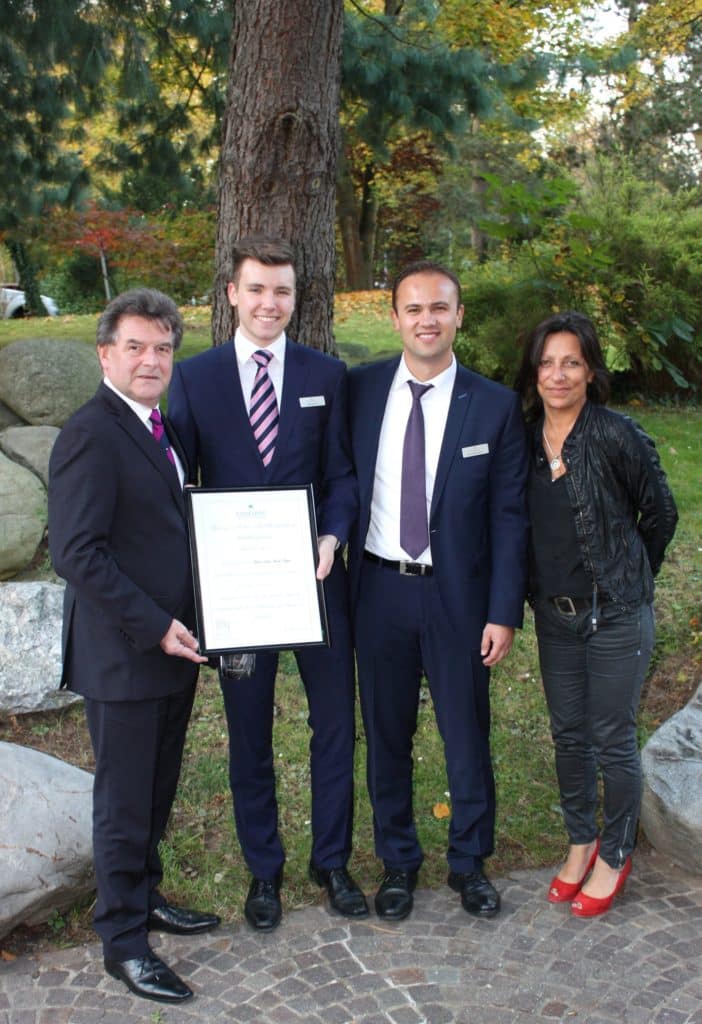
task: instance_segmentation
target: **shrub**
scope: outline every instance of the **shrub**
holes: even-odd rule
[[[542,190],[535,196],[521,182],[503,187],[491,178],[492,217],[484,226],[507,241],[499,259],[473,270],[465,286],[466,324],[458,345],[461,358],[494,377],[510,382],[518,359],[517,338],[551,311],[575,307],[591,317],[598,327],[610,369],[625,376],[626,386],[661,393],[696,387],[702,380],[702,213],[699,192],[668,193],[662,186],[638,180],[629,165],[597,160],[577,193],[572,185]]]

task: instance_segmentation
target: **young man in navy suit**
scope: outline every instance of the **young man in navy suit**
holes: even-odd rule
[[[509,653],[515,628],[521,625],[525,586],[528,520],[525,503],[527,460],[518,396],[456,363],[452,346],[463,316],[458,278],[442,266],[424,261],[407,267],[394,282],[392,318],[404,344],[402,356],[352,370],[350,376],[350,416],[353,454],[359,489],[360,513],[349,543],[352,604],[361,700],[368,747],[367,776],[373,809],[376,854],[384,861],[385,873],[375,899],[377,914],[386,920],[401,920],[410,913],[422,855],[412,810],[412,743],[416,729],[421,676],[426,674],[444,747],[452,807],[448,844],[449,886],[460,893],[465,911],[484,918],[499,912],[499,895],[484,874],[483,861],[493,851],[495,799],[489,744],[489,670]]]
[[[185,473],[185,457],[157,408],[171,376],[174,352],[182,338],[183,322],[173,301],[158,291],[144,288],[126,292],[111,302],[98,321],[97,348],[105,378],[94,397],[68,420],[55,443],[50,460],[49,495],[49,545],[54,568],[65,580],[62,685],[82,694],[96,762],[93,802],[93,839],[97,892],[94,925],[102,940],[106,970],[140,997],[177,1004],[193,995],[189,987],[149,949],[148,930],[190,935],[217,927],[219,917],[169,905],[158,890],[162,875],[158,849],[175,795],[199,663],[206,660],[197,653],[190,561],[182,486]]]
[[[240,241],[235,248],[228,298],[238,312],[239,326],[233,339],[176,365],[169,393],[169,413],[192,468],[205,488],[313,484],[319,535],[318,579],[324,580],[331,645],[302,648],[294,652],[309,704],[312,815],[311,878],[326,888],[332,908],[343,916],[359,918],[369,913],[364,896],[345,868],[351,851],[353,798],[354,680],[346,573],[341,553],[357,511],[357,495],[348,442],[346,369],[340,361],[290,340],[285,332],[295,306],[294,252],[284,240],[257,237]],[[285,856],[278,829],[272,737],[277,651],[257,651],[253,676],[242,680],[220,676],[229,733],[229,771],[237,833],[252,879],[245,905],[245,918],[254,929],[273,930],[282,918],[280,891]]]

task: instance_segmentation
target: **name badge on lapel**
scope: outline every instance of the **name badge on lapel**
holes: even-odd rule
[[[324,406],[326,404],[324,395],[316,395],[312,396],[299,396],[299,404],[301,408],[317,407]]]
[[[487,442],[479,444],[468,446],[462,448],[462,457],[467,458],[489,454],[489,446]]]

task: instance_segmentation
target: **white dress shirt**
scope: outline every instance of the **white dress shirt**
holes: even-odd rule
[[[411,390],[407,382],[415,379],[407,366],[403,354],[388,394],[379,441],[369,527],[365,545],[365,549],[383,558],[395,561],[407,561],[409,556],[400,545],[400,516],[402,457],[405,431],[412,404]],[[429,518],[437,467],[456,374],[456,361],[453,357],[451,365],[431,380],[417,382],[421,384],[431,383],[432,387],[422,396],[421,403],[425,427],[425,458],[427,521]],[[424,564],[432,565],[430,545],[415,561]]]
[[[279,413],[281,408],[286,343],[285,332],[268,345],[264,346],[255,344],[245,337],[238,327],[235,333],[234,343],[244,401],[247,412],[250,407],[250,400],[258,365],[253,358],[253,354],[260,349],[272,353],[273,358],[268,362],[268,374],[275,390]]]
[[[110,380],[106,375],[103,379],[105,385],[123,400],[139,418],[149,432],[153,435],[153,425],[150,419],[152,408],[136,401],[123,394]],[[170,450],[173,456],[176,470],[181,487],[182,488],[184,484],[184,469],[175,449],[171,446]]]

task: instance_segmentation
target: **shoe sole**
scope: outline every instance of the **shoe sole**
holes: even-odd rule
[[[469,909],[463,906],[464,911],[471,916],[483,919],[490,919],[498,916],[501,910],[501,906],[495,907],[497,908],[487,910],[481,909]]]
[[[370,910],[366,907],[364,911],[354,912],[346,912],[336,907],[327,899],[327,907],[329,912],[337,916],[340,916],[348,920],[359,920],[367,918],[370,916]]]
[[[220,926],[220,922],[210,925],[201,925],[186,929],[181,929],[173,927],[168,927],[158,923],[153,923],[147,922],[147,930],[152,931],[183,936],[194,935],[216,930]]]
[[[172,1005],[183,1003],[191,999],[194,994],[192,990],[188,990],[187,994],[180,996],[161,996],[149,994],[142,991],[127,979],[120,974],[105,966],[106,973],[116,980],[122,983],[137,997]]]
[[[245,919],[254,932],[272,932],[279,926],[282,920],[282,915],[279,920],[272,924],[261,925],[252,921],[249,917],[245,915]]]
[[[381,913],[376,906],[376,914],[379,920],[391,923],[399,922],[407,919],[413,911],[413,905],[407,911],[401,914],[389,915],[385,913]]]

